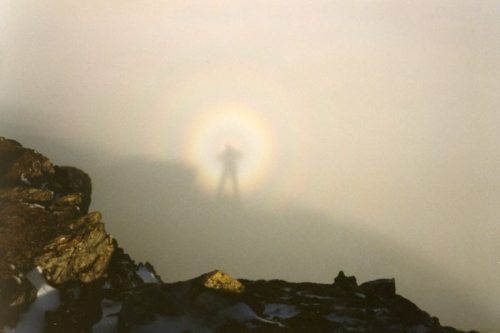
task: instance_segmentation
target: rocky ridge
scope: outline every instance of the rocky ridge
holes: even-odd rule
[[[46,157],[12,140],[0,138],[0,331],[9,332],[81,333],[86,332],[285,332],[363,332],[452,333],[461,331],[440,325],[439,320],[423,311],[410,301],[397,294],[394,279],[381,279],[358,284],[355,277],[347,276],[341,271],[332,284],[294,283],[279,280],[263,281],[237,280],[222,271],[217,270],[187,281],[172,283],[164,283],[150,264],[136,264],[106,231],[99,212],[88,212],[91,198],[91,180],[86,173],[76,168],[56,166]]]

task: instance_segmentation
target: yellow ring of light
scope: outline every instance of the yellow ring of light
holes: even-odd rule
[[[242,153],[242,157],[239,164],[238,176],[240,188],[244,192],[256,191],[264,182],[270,174],[274,160],[275,141],[270,127],[264,119],[251,109],[240,105],[232,104],[227,104],[212,108],[196,116],[187,132],[186,145],[183,150],[183,155],[192,163],[198,167],[202,187],[208,191],[214,191],[221,176],[222,166],[217,157],[224,149],[228,143]]]

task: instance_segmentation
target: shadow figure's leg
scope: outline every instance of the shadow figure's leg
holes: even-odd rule
[[[228,173],[226,169],[225,169],[221,175],[218,187],[217,194],[217,198],[221,198],[223,194],[224,188],[224,186],[226,182],[227,176],[228,178]]]
[[[231,173],[231,177],[233,188],[233,193],[235,198],[239,200],[240,197],[238,180],[237,178],[237,174],[235,170],[234,169]]]

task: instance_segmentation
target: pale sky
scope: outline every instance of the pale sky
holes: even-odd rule
[[[246,162],[259,168],[248,181],[247,200],[283,206],[295,202],[330,216],[333,220],[389,238],[408,247],[433,264],[444,266],[455,284],[475,290],[471,297],[493,312],[500,313],[500,109],[500,1],[477,0],[423,1],[241,1],[235,0],[207,1],[60,1],[0,0],[0,124],[10,137],[18,124],[38,135],[117,157],[140,156],[155,160],[174,160],[192,165],[201,175],[214,167],[208,159],[217,153],[217,128],[228,112],[249,114],[241,124],[234,120],[248,140]],[[479,327],[499,325],[498,319],[487,317],[465,321],[457,310],[455,315],[446,313],[447,323]]]

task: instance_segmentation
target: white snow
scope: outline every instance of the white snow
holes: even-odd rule
[[[331,321],[343,324],[358,325],[364,323],[361,320],[347,316],[343,316],[333,313],[325,316],[324,317],[324,318],[330,321]]]
[[[92,331],[94,333],[113,333],[117,332],[118,319],[117,315],[121,310],[122,306],[122,302],[115,302],[111,300],[105,299],[101,303],[102,315],[101,320],[93,326]]]
[[[21,181],[25,184],[29,186],[32,184],[30,182],[24,173],[23,172],[20,176]]]
[[[288,304],[284,304],[270,303],[271,304],[266,304],[265,307],[264,314],[269,318],[276,318],[287,319],[299,314],[299,312],[296,307]]]
[[[32,208],[36,208],[45,209],[45,207],[39,204],[35,204],[37,203],[33,204],[29,204],[29,207]]]
[[[15,328],[4,331],[7,333],[42,333],[45,323],[45,312],[47,311],[56,309],[59,305],[59,291],[49,285],[41,274],[41,271],[37,268],[29,272],[26,276],[37,290],[37,298],[30,306],[27,312],[22,315]]]
[[[118,329],[118,319],[115,315],[111,317],[103,317],[98,323],[93,326],[92,331],[94,333],[116,333]]]
[[[333,300],[334,298],[335,297],[327,296],[323,296],[312,294],[306,293],[302,291],[298,292],[297,291],[297,295],[304,297],[316,299],[323,300]]]
[[[242,322],[248,321],[255,320],[266,323],[271,324],[277,325],[281,327],[285,327],[284,325],[278,322],[269,320],[258,316],[247,304],[243,303],[239,303],[231,307],[225,309],[219,313],[221,315],[227,318]]]
[[[232,319],[240,322],[249,321],[257,317],[256,313],[246,304],[242,303],[238,303],[230,307],[226,308],[221,311],[220,311],[218,315],[222,317]]]
[[[140,264],[138,270],[137,269],[137,274],[140,276],[144,283],[159,283],[159,282],[155,275],[150,271],[144,265]]]

